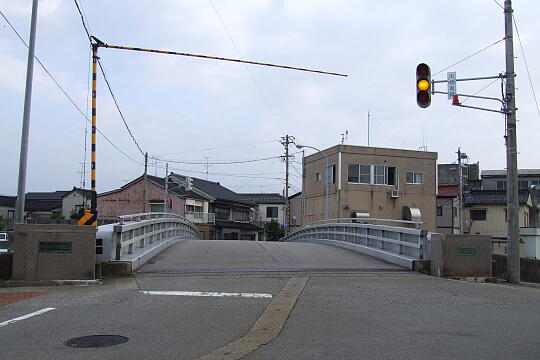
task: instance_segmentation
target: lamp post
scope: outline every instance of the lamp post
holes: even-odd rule
[[[326,160],[326,165],[324,175],[324,183],[325,181],[324,188],[324,220],[328,220],[328,173],[329,161],[327,156],[324,151],[323,151],[311,146],[296,144],[297,149],[308,148],[313,149],[323,154]]]

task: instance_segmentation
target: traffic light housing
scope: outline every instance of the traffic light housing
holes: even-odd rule
[[[431,73],[430,69],[428,65],[424,63],[420,63],[416,69],[416,77],[417,103],[419,107],[424,108],[428,107],[431,102]]]

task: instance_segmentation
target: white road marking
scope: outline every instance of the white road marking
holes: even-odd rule
[[[18,322],[22,320],[24,320],[47,312],[53,310],[55,310],[55,308],[49,307],[50,308],[45,308],[32,313],[27,314],[10,320],[5,321],[1,323],[0,322],[0,327],[1,327]]]
[[[142,293],[152,295],[184,296],[209,297],[232,297],[255,298],[272,298],[272,294],[258,293],[235,293],[213,292],[206,292],[184,291],[141,291]]]

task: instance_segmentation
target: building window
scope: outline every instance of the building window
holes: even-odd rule
[[[216,207],[215,210],[215,218],[218,219],[225,220],[229,220],[230,214],[230,209],[228,208],[222,208]]]
[[[317,182],[321,181],[321,173],[318,173],[318,171],[315,175],[315,179]]]
[[[164,206],[163,202],[154,202],[149,204],[150,206],[150,212],[164,212]]]
[[[409,184],[422,184],[423,182],[423,173],[410,172],[406,172],[406,183]]]
[[[531,183],[531,185],[533,185],[537,187],[540,186],[540,180],[532,180]]]
[[[524,214],[524,227],[529,227],[529,212],[525,211]]]
[[[453,213],[453,216],[454,218],[457,217],[457,207],[453,207],[453,211],[452,209]]]
[[[96,239],[96,249],[95,253],[98,255],[103,254],[103,239],[98,239],[100,238]]]
[[[193,205],[186,205],[186,211],[190,212],[194,212],[195,210],[195,206]]]
[[[266,210],[266,217],[269,218],[273,218],[277,219],[278,217],[278,207],[267,207]]]
[[[359,183],[359,164],[349,164],[348,169],[348,182],[353,183]]]
[[[396,169],[395,167],[384,166],[380,166],[376,165],[375,167],[374,165],[374,184],[381,185],[395,185]]]
[[[443,207],[441,206],[437,206],[436,211],[436,215],[438,216],[442,216],[443,214]]]
[[[247,222],[249,221],[249,212],[247,211],[234,211],[234,221]]]
[[[327,169],[327,184],[335,184],[336,172],[336,165],[330,165]]]
[[[370,184],[371,176],[371,165],[353,164],[349,164],[348,171],[348,182],[353,183]]]
[[[471,220],[480,221],[484,221],[486,220],[486,216],[487,210],[485,209],[471,209],[470,212],[470,218]]]
[[[506,190],[506,181],[504,180],[498,180],[496,183],[497,190]]]
[[[529,182],[526,180],[519,180],[518,185],[518,186],[520,190],[524,190],[528,189],[529,185]]]

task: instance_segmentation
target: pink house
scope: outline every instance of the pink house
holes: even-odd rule
[[[116,220],[118,216],[148,212],[164,212],[164,178],[147,175],[146,186],[143,175],[120,188],[97,195],[97,202],[98,220]],[[168,198],[168,212],[184,216],[185,214],[185,200],[186,194],[180,188],[176,188],[169,191]],[[148,204],[145,207],[145,190],[146,188]]]

